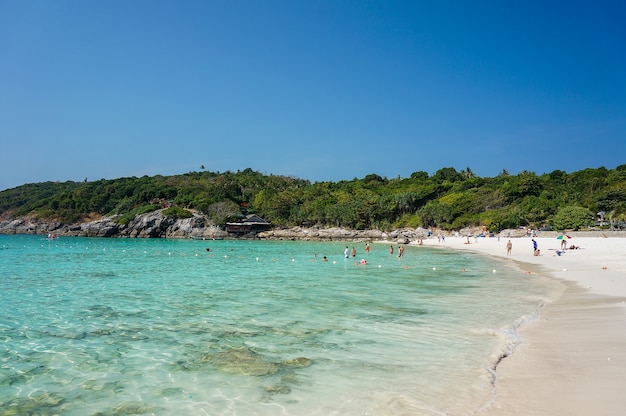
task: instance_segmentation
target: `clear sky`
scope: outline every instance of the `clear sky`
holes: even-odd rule
[[[268,174],[287,175],[315,181],[354,179],[372,173],[391,178],[423,170],[432,175],[441,167],[470,168],[479,176],[495,176],[505,169],[513,174],[526,170],[542,174],[558,169],[569,172],[602,166],[611,169],[626,162],[626,3],[619,1],[323,1],[237,1],[0,0],[0,191],[26,183],[176,174],[202,170],[235,171],[248,168]]]

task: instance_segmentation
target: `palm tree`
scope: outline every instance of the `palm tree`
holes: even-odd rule
[[[461,171],[461,172],[466,179],[469,179],[475,177],[475,175],[471,169],[472,168],[468,167],[466,169]]]

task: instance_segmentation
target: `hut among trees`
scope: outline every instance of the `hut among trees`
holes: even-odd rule
[[[235,222],[230,222],[226,223],[226,232],[240,235],[252,233],[256,233],[268,230],[272,224],[255,214],[249,214],[244,217],[241,221]]]

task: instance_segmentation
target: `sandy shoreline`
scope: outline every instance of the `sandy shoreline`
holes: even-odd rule
[[[444,243],[432,238],[424,241],[424,246],[436,246],[459,250],[471,250],[485,255],[510,259],[525,271],[537,269],[539,274],[559,279],[564,282],[564,291],[560,298],[542,309],[538,320],[522,327],[519,331],[522,341],[513,354],[501,361],[497,368],[496,403],[478,414],[487,416],[534,415],[622,415],[626,408],[626,396],[623,385],[626,375],[626,238],[574,238],[567,243],[582,247],[578,250],[567,250],[559,256],[560,241],[554,238],[535,238],[541,251],[541,256],[533,256],[531,238],[511,238],[512,252],[509,258],[506,254],[507,238],[487,238],[471,239],[447,237]]]

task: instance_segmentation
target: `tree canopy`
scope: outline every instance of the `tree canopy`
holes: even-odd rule
[[[103,215],[117,215],[126,222],[138,214],[161,208],[171,208],[169,214],[180,216],[185,209],[206,214],[217,224],[222,224],[246,213],[256,213],[276,225],[310,225],[341,226],[354,229],[385,229],[405,227],[435,227],[452,230],[468,226],[485,226],[491,231],[524,226],[536,227],[579,228],[595,223],[595,213],[603,211],[613,227],[623,223],[626,216],[626,164],[611,170],[602,167],[569,173],[559,170],[540,175],[527,171],[512,175],[505,171],[493,178],[476,176],[469,167],[459,172],[453,167],[444,167],[430,177],[426,172],[416,171],[407,178],[388,179],[374,173],[349,181],[317,182],[286,176],[263,174],[250,169],[234,172],[192,172],[174,176],[132,177],[105,180],[74,182],[45,182],[25,185],[0,192],[0,219],[11,219],[29,215],[44,219],[72,223]]]

